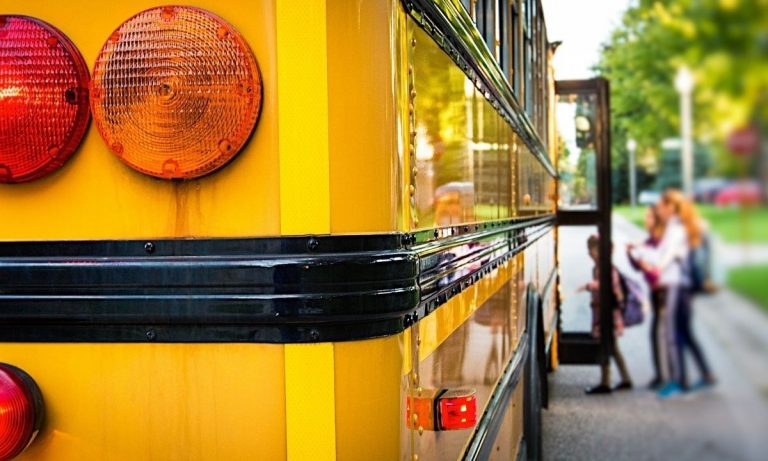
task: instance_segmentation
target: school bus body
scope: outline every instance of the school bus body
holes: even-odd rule
[[[419,19],[437,11],[397,0],[283,1],[192,0],[186,4],[209,10],[235,26],[254,52],[263,78],[263,107],[251,139],[230,165],[213,174],[190,181],[163,181],[130,170],[112,155],[92,125],[73,158],[58,171],[34,182],[0,186],[0,226],[0,301],[4,307],[24,302],[41,310],[0,319],[0,361],[24,369],[38,382],[46,401],[45,427],[17,460],[311,460],[514,458],[521,446],[525,402],[522,375],[532,332],[528,311],[534,300],[554,299],[553,171],[521,126],[531,131],[527,119],[513,123],[439,43]],[[71,38],[90,66],[111,31],[134,14],[165,3],[146,0],[109,4],[93,0],[62,1],[7,2],[0,13],[34,16],[54,25]],[[280,264],[319,275],[309,304],[352,291],[360,301],[338,301],[348,309],[331,318],[293,307],[274,310],[273,318],[249,316],[244,298],[256,266],[275,278]],[[471,430],[424,432],[406,422],[406,402],[424,389],[475,389],[480,424]],[[192,280],[207,288],[205,266],[214,266],[228,304],[205,301]],[[378,280],[358,264],[388,267],[377,290],[357,288]],[[154,284],[172,287],[156,296],[139,288]],[[172,297],[179,307],[163,312],[162,296]],[[398,312],[386,310],[389,296],[404,307]],[[446,1],[442,11],[456,12],[460,6]],[[545,309],[546,331],[551,331],[551,309]],[[270,306],[266,290],[253,296]],[[63,308],[47,311],[44,298]],[[286,298],[307,294],[299,288]]]

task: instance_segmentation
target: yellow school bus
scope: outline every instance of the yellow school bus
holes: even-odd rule
[[[181,4],[158,1],[10,0],[0,5],[0,410],[0,460],[28,461],[536,459],[540,453],[540,408],[546,401],[545,368],[556,359],[555,175],[551,112],[554,90],[546,31],[539,0],[262,0],[188,0]]]

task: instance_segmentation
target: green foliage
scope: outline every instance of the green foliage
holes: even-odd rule
[[[732,174],[736,171],[733,160],[722,144],[731,130],[753,121],[768,127],[768,43],[768,0],[638,0],[624,15],[621,26],[614,31],[604,48],[597,70],[611,81],[613,153],[614,164],[620,166],[626,154],[625,139],[637,139],[639,164],[650,164],[659,155],[661,140],[679,134],[679,98],[673,83],[678,68],[686,64],[693,72],[696,83],[694,94],[694,129],[698,140],[709,144],[716,155],[719,173]]]
[[[727,283],[730,289],[753,301],[764,308],[768,313],[768,291],[765,287],[766,280],[768,280],[768,265],[754,265],[735,268],[729,271]]]
[[[750,207],[743,209],[736,207],[721,207],[710,205],[698,205],[697,209],[701,215],[709,224],[711,231],[727,243],[738,243],[742,242],[762,244],[768,243],[768,207]],[[643,228],[645,207],[641,206],[633,208],[629,206],[614,206],[613,211],[619,213],[639,227]]]

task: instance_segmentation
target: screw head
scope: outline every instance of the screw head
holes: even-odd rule
[[[316,251],[319,246],[319,242],[316,238],[312,237],[313,238],[310,238],[307,244],[307,247],[309,251]]]
[[[156,339],[156,332],[152,329],[148,329],[145,334],[148,340],[152,341]]]
[[[146,242],[144,245],[144,250],[147,254],[151,254],[155,252],[155,244],[152,242]]]

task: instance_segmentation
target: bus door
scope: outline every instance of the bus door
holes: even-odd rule
[[[558,203],[557,207],[557,254],[559,262],[558,327],[558,359],[561,364],[603,364],[609,359],[613,332],[612,309],[600,309],[596,307],[613,305],[613,295],[611,288],[611,205],[609,87],[607,79],[597,78],[588,80],[557,81],[555,113],[557,132]]]

